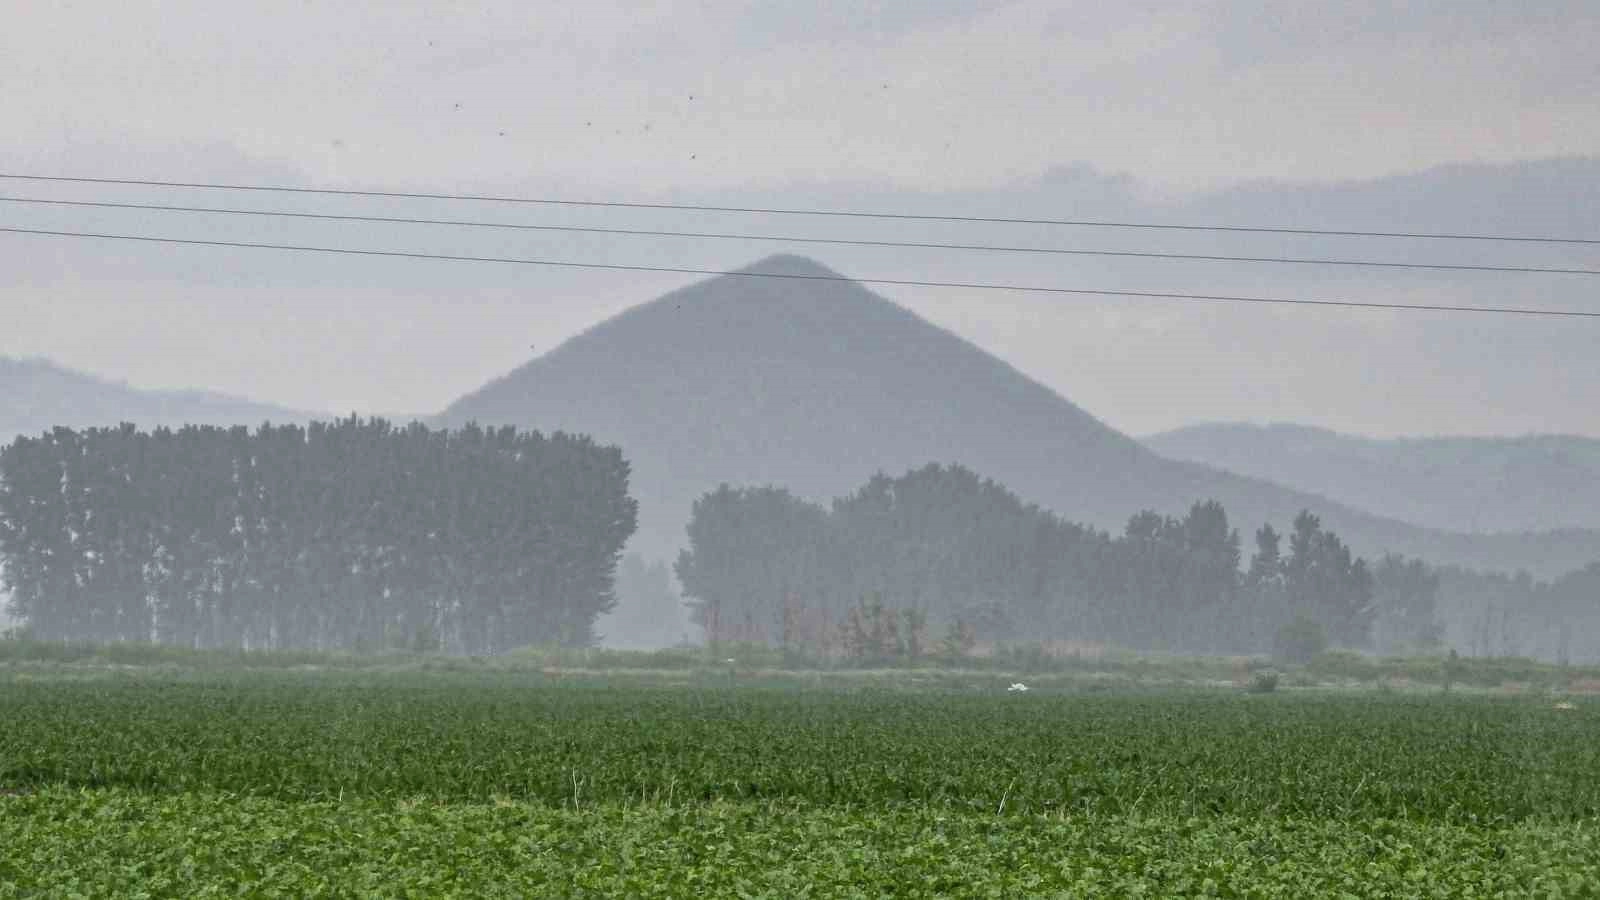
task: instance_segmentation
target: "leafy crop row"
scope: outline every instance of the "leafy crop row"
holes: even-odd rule
[[[316,896],[907,897],[1376,897],[1504,896],[1589,897],[1600,891],[1600,839],[1593,828],[1546,824],[1488,828],[1375,820],[1130,817],[1002,817],[923,810],[807,809],[752,803],[638,809],[611,805],[573,811],[519,803],[447,805],[385,800],[298,802],[201,794],[167,796],[55,789],[0,800],[0,896]]]
[[[1082,695],[633,687],[564,684],[525,677],[255,674],[247,678],[145,677],[120,680],[0,682],[0,790],[52,786],[121,789],[143,793],[216,792],[289,801],[420,798],[452,802],[524,801],[555,808],[680,806],[725,801],[853,810],[928,809],[988,815],[1357,818],[1497,826],[1525,821],[1578,822],[1600,815],[1600,718],[1591,707],[1557,710],[1548,702],[1420,696],[1296,696],[1207,693]]]

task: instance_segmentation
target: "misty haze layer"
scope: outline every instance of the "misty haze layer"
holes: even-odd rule
[[[641,503],[637,550],[667,559],[681,546],[692,500],[721,483],[782,485],[818,501],[843,494],[878,471],[901,471],[934,461],[965,464],[1069,519],[1119,530],[1135,509],[1181,514],[1193,502],[1216,499],[1240,522],[1289,522],[1301,509],[1314,509],[1361,553],[1399,552],[1437,562],[1556,575],[1600,557],[1600,535],[1580,531],[1534,536],[1470,536],[1434,531],[1358,511],[1333,500],[1159,456],[993,356],[862,287],[804,257],[780,256],[757,263],[748,270],[800,278],[719,277],[682,289],[609,320],[451,405],[439,419],[449,426],[471,421],[583,432],[622,447],[633,466],[632,491]]]
[[[1193,461],[1339,499],[1359,509],[1433,528],[1479,532],[1534,531],[1555,528],[1600,528],[1600,441],[1574,436],[1542,435],[1500,438],[1451,437],[1378,440],[1292,425],[1215,424],[1193,426],[1144,438],[1144,444],[1168,457]]]
[[[110,427],[127,421],[146,428],[180,427],[186,424],[232,425],[257,425],[267,421],[283,423],[309,420],[314,415],[239,398],[198,391],[143,391],[62,368],[46,360],[0,358],[0,443],[8,443],[19,435],[36,436],[53,428]]]
[[[310,410],[431,411],[609,316],[684,285],[684,275],[121,244],[11,235],[0,243],[5,296],[16,308],[0,349],[152,386],[205,387]],[[898,287],[894,300],[1007,361],[1127,433],[1144,434],[1204,421],[1286,421],[1375,435],[1566,433],[1600,436],[1593,328],[1580,323],[1490,315],[1328,309]],[[786,244],[757,237],[733,241],[272,220],[7,205],[9,221],[21,226],[624,265],[733,269],[774,251],[806,252],[849,276],[1297,298],[1583,310],[1590,306],[1593,277]],[[1593,237],[1600,234],[1600,161],[1559,159],[1503,165],[1455,165],[1369,181],[1265,182],[1218,192],[1156,199],[1143,179],[1069,164],[976,188],[912,187],[833,175],[719,189],[653,188],[621,199],[965,215]],[[1538,245],[945,223],[569,208],[503,208],[460,203],[304,197],[284,206],[307,211],[850,239],[926,241],[1065,249],[1600,268],[1587,248]],[[275,208],[222,192],[31,186],[25,193],[70,198]],[[217,168],[217,177],[244,183],[316,185],[316,179],[245,158]],[[602,191],[515,178],[471,187],[494,194],[609,199]],[[431,191],[442,185],[421,181],[397,186]],[[161,176],[159,156],[137,163]]]

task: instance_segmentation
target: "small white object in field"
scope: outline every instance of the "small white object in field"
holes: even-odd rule
[[[1554,704],[1554,708],[1560,710],[1572,710],[1576,708],[1575,704],[1567,701],[1562,701]]]
[[[729,665],[736,664],[736,658],[727,658],[725,661]]]
[[[1010,685],[1007,692],[1025,692],[1030,689],[1026,684],[1018,682]]]

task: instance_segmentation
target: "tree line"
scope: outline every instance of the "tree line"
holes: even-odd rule
[[[1443,567],[1432,571],[1438,582],[1438,606],[1443,640],[1466,656],[1527,656],[1555,662],[1592,664],[1600,662],[1600,562],[1549,580],[1536,579],[1524,571],[1513,574],[1476,572],[1456,567]]]
[[[200,647],[348,649],[394,647],[487,654],[526,644],[592,645],[598,617],[613,608],[619,551],[635,528],[637,505],[627,492],[629,468],[620,451],[582,436],[466,426],[456,432],[353,418],[306,426],[56,429],[0,449],[0,583],[9,593],[8,612],[39,638],[155,642]],[[1067,521],[960,466],[930,465],[895,478],[881,474],[825,507],[775,487],[721,487],[697,501],[675,570],[695,617],[711,642],[755,640],[805,653],[873,658],[961,651],[979,640],[1092,641],[1140,649],[1305,653],[1327,644],[1392,653],[1444,643],[1474,655],[1526,654],[1575,662],[1600,656],[1600,564],[1553,581],[1441,568],[1389,554],[1370,565],[1305,511],[1281,534],[1268,524],[1254,531],[1250,556],[1220,503],[1197,503],[1181,518],[1139,511],[1118,535]],[[621,580],[657,600],[642,623],[676,641],[681,635],[666,569],[635,560]]]
[[[306,426],[216,427],[55,429],[37,438],[20,437],[0,453],[0,556],[11,612],[38,638],[104,641],[151,641],[197,647],[354,649],[402,646],[484,654],[533,643],[590,644],[596,617],[613,606],[612,577],[621,548],[635,529],[637,508],[628,491],[629,468],[620,451],[582,436],[470,425],[454,431],[352,418]]]
[[[712,641],[761,641],[810,652],[843,653],[865,641],[931,644],[924,632],[931,627],[945,634],[945,646],[978,640],[1097,641],[1133,648],[1261,653],[1298,640],[1352,647],[1371,647],[1377,631],[1388,641],[1424,643],[1437,638],[1433,606],[1438,586],[1422,563],[1390,555],[1371,567],[1309,512],[1301,512],[1285,535],[1264,524],[1254,535],[1254,552],[1245,566],[1239,534],[1218,502],[1198,502],[1181,518],[1144,511],[1132,516],[1120,536],[1067,521],[960,466],[929,465],[894,478],[882,474],[825,508],[776,487],[721,487],[697,500],[688,529],[689,544],[674,567],[697,619]]]

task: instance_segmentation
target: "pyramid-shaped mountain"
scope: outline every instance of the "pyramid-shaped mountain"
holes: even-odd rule
[[[1246,534],[1265,519],[1283,527],[1301,508],[1312,508],[1361,551],[1395,550],[1448,562],[1549,572],[1572,569],[1600,555],[1600,536],[1588,532],[1490,537],[1447,534],[1365,514],[1322,498],[1200,465],[1164,459],[983,350],[807,258],[776,255],[742,270],[685,287],[611,318],[454,403],[439,417],[444,424],[483,423],[583,432],[620,446],[633,465],[632,491],[641,503],[637,550],[666,557],[681,546],[693,499],[720,483],[781,485],[822,501],[855,489],[876,471],[895,473],[932,461],[961,463],[1070,519],[1115,529],[1142,507],[1179,513],[1195,500],[1218,498]]]

